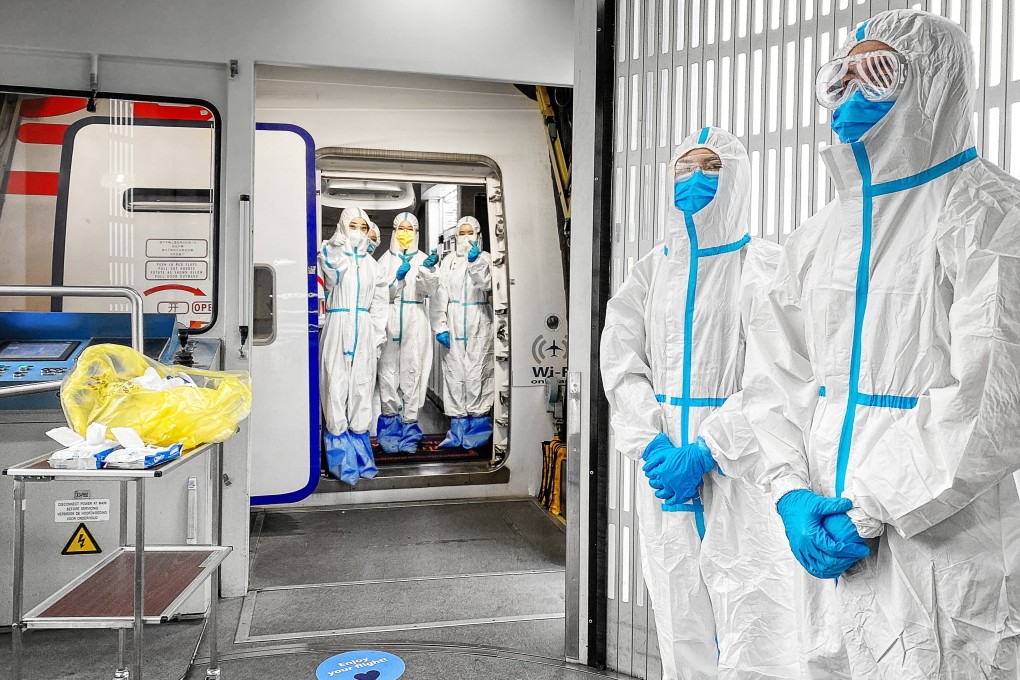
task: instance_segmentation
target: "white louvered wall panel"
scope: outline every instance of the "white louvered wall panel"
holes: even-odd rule
[[[978,62],[977,143],[981,154],[1020,178],[1020,4],[1018,0],[727,0],[618,0],[616,22],[616,65],[614,103],[614,164],[612,182],[612,291],[616,291],[635,262],[663,238],[665,210],[671,191],[672,174],[665,168],[675,146],[694,131],[710,123],[730,130],[746,145],[752,163],[752,234],[782,242],[788,233],[832,198],[832,189],[816,151],[832,140],[828,113],[814,102],[813,81],[817,66],[827,60],[858,23],[885,9],[916,8],[946,16],[962,25],[971,36]],[[609,668],[653,680],[661,676],[652,614],[641,577],[634,500],[635,485],[646,483],[639,467],[615,452],[610,457],[609,522]]]

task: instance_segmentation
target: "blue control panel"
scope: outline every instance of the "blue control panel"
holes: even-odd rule
[[[17,340],[0,341],[0,382],[37,382],[62,379],[66,373],[71,371],[77,358],[89,343],[85,341],[73,340],[49,340],[39,341]]]
[[[130,345],[130,316],[124,313],[34,312],[0,312],[0,386],[39,382],[60,381],[73,370],[79,356],[89,346],[106,343]],[[174,353],[179,348],[176,331],[176,316],[172,314],[145,314],[144,319],[145,355],[162,363],[172,363]],[[0,409],[14,409],[59,407],[58,395],[54,392],[0,400]]]

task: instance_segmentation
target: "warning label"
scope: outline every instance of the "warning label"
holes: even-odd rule
[[[106,521],[110,519],[110,499],[94,499],[80,498],[73,500],[59,500],[55,502],[55,523],[66,522]]]
[[[102,550],[84,523],[80,523],[61,553],[61,555],[94,554],[100,554]]]
[[[207,276],[208,264],[203,261],[179,261],[170,260],[166,261],[146,261],[146,280],[205,280]]]
[[[146,244],[146,256],[158,258],[205,258],[208,253],[208,242],[203,239],[147,239]]]

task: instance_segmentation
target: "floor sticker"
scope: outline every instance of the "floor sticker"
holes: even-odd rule
[[[316,680],[395,680],[403,675],[405,668],[404,662],[396,655],[389,653],[367,650],[361,650],[342,654],[334,656],[322,662],[316,670]]]

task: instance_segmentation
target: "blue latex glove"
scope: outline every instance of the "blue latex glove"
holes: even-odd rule
[[[427,268],[431,268],[439,263],[439,259],[437,250],[433,249],[430,254],[423,262],[423,266]]]
[[[705,442],[699,437],[695,442],[679,448],[671,447],[664,456],[646,462],[643,471],[650,481],[657,482],[662,488],[655,493],[658,498],[671,499],[675,502],[685,502],[697,495],[705,474],[714,469],[715,463]]]
[[[823,528],[837,541],[846,544],[855,543],[863,545],[867,544],[866,540],[860,536],[854,524],[847,513],[843,513],[824,516],[822,523]]]
[[[475,240],[472,244],[472,246],[468,254],[468,261],[472,263],[477,260],[481,252],[478,240]]]
[[[402,262],[396,273],[396,277],[398,281],[403,281],[409,272],[410,270],[410,264],[414,256],[413,254],[405,254],[401,255],[398,255]]]
[[[823,528],[822,524],[827,516],[845,514],[852,506],[850,499],[824,497],[805,489],[797,489],[783,495],[776,507],[783,521],[786,534],[795,558],[810,574],[818,578],[836,578],[856,562],[870,554],[869,548],[864,543],[838,541]]]
[[[451,341],[449,331],[445,331],[440,333],[436,334],[436,339],[439,343],[443,345],[448,349],[451,347]]]
[[[676,450],[668,436],[663,433],[659,433],[646,447],[642,455],[646,467],[650,465],[657,466],[661,464],[672,451]],[[672,492],[666,492],[664,484],[657,478],[648,477],[649,486],[656,490],[656,496],[665,500],[672,500]]]

